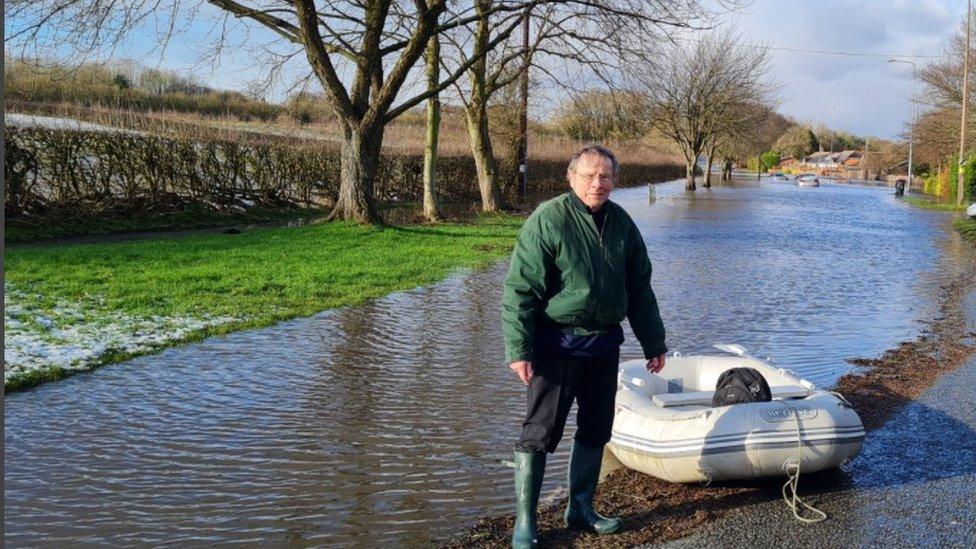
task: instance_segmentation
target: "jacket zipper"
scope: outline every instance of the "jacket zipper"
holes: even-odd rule
[[[592,216],[588,214],[588,222],[596,233],[598,241],[600,253],[600,264],[596,268],[595,274],[597,290],[597,301],[596,306],[598,307],[603,297],[603,278],[602,274],[607,261],[606,257],[606,253],[603,241],[602,232],[598,229]],[[609,210],[605,214],[603,225],[604,232],[606,231],[609,220]],[[594,308],[594,312],[591,316],[591,320],[596,321],[596,313]]]

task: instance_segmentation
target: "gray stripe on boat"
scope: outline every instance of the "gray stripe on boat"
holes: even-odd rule
[[[788,435],[796,437],[796,429],[791,430],[761,430],[718,435],[680,439],[672,439],[662,440],[645,438],[614,430],[612,436],[660,446],[681,446],[691,444],[707,442],[729,442],[750,437],[759,437],[771,435]],[[801,429],[801,437],[805,435],[809,436],[825,434],[846,434],[864,432],[863,426],[846,426],[842,427],[825,427]]]
[[[674,458],[740,452],[748,450],[783,448],[794,448],[798,445],[795,440],[790,442],[771,442],[738,444],[738,445],[690,450],[659,452],[638,447],[611,439],[610,443],[631,451],[637,452],[650,457],[661,458]],[[820,440],[804,441],[803,446],[814,446],[863,442],[864,436],[842,437]]]

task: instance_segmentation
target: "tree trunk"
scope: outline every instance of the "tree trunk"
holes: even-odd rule
[[[705,172],[704,176],[704,180],[703,184],[704,188],[711,188],[711,174],[713,162],[713,153],[709,153],[707,159],[707,163]]]
[[[353,220],[366,224],[378,224],[382,222],[374,204],[373,193],[373,184],[380,158],[380,152],[383,135],[383,125],[378,125],[373,128],[364,128],[343,124],[343,141],[341,146],[340,167],[340,186],[338,198],[334,208],[328,217],[329,220]]]
[[[478,101],[474,101],[470,106],[465,109],[465,118],[475,163],[483,211],[489,212],[498,211],[502,206],[501,194],[497,179],[497,168],[493,153],[488,124],[487,106]]]
[[[487,55],[490,30],[487,12],[491,5],[491,0],[480,0],[474,4],[479,17],[474,42],[474,55],[482,55],[469,70],[471,82],[470,102],[465,105],[465,119],[475,163],[483,211],[489,212],[498,211],[502,206],[501,192],[497,177],[497,169],[489,132],[487,105],[489,94],[486,78],[487,70]]]
[[[423,215],[425,219],[432,222],[438,220],[441,216],[436,191],[437,183],[436,179],[437,159],[440,117],[440,106],[439,95],[435,95],[428,100],[426,138],[424,153],[423,176]],[[438,36],[434,35],[430,39],[428,44],[426,69],[429,87],[436,87],[439,82],[439,70],[440,50]]]
[[[697,157],[692,157],[691,161],[686,159],[686,182],[685,189],[693,191],[696,190],[695,175],[694,171]]]

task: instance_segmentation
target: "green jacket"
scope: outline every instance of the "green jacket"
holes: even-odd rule
[[[637,227],[622,207],[608,200],[604,205],[607,210],[601,237],[591,216],[582,202],[572,191],[541,204],[526,221],[519,234],[505,283],[502,304],[502,317],[507,363],[519,360],[533,360],[534,337],[538,323],[547,322],[566,327],[581,335],[604,332],[618,326],[626,315],[647,359],[667,352],[664,329],[655,295],[650,286],[652,268],[645,245]]]

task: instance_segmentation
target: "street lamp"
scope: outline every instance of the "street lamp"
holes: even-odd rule
[[[909,156],[908,161],[908,180],[906,193],[910,192],[913,179],[913,137],[915,122],[915,118],[916,100],[915,96],[917,68],[915,61],[893,58],[886,60],[890,63],[903,63],[911,65],[912,69],[911,104],[910,110],[911,114],[910,131]]]
[[[834,137],[835,133],[834,124],[834,119],[835,105],[829,105],[828,109],[829,109],[830,114],[829,118],[830,130],[831,139],[830,137],[830,153],[832,154],[834,151]]]

